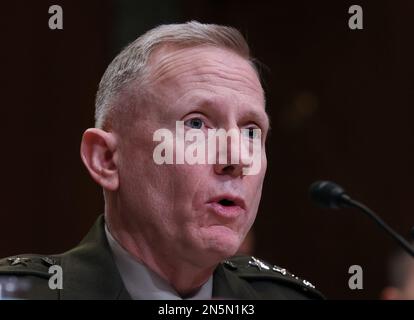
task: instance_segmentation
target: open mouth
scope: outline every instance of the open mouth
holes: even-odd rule
[[[219,203],[219,204],[226,207],[233,206],[235,206],[236,205],[234,201],[227,199],[223,199],[217,202]]]
[[[211,199],[207,204],[210,209],[217,215],[227,218],[235,218],[240,215],[245,211],[245,205],[243,200],[234,196],[229,196],[223,195],[218,197]]]

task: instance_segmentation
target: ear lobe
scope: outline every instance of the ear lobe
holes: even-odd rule
[[[80,154],[83,162],[94,180],[105,189],[112,191],[117,190],[119,184],[118,169],[116,159],[117,144],[114,134],[95,128],[90,128],[84,132],[82,139]]]

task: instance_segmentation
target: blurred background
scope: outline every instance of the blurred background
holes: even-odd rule
[[[26,1],[1,3],[0,10],[1,48],[0,52],[1,74],[0,80],[2,121],[0,126],[1,148],[0,257],[23,253],[53,253],[62,252],[76,245],[103,211],[102,191],[90,178],[79,157],[79,146],[83,130],[93,126],[94,98],[98,83],[106,67],[120,49],[141,34],[159,24],[192,20],[235,26],[246,36],[256,58],[264,64],[263,75],[273,129],[267,145],[269,167],[261,206],[254,230],[254,254],[270,262],[286,267],[294,273],[313,282],[330,299],[377,299],[386,282],[386,260],[397,245],[364,215],[351,209],[334,211],[316,208],[308,199],[308,187],[316,179],[330,179],[344,186],[354,197],[367,204],[406,238],[414,224],[414,213],[412,207],[414,168],[414,82],[413,1],[230,1],[153,0],[149,1],[112,0]],[[63,30],[48,29],[49,7],[55,3],[63,7]],[[363,30],[350,30],[348,8],[355,3],[363,8]],[[363,270],[363,290],[350,290],[348,285],[350,265],[360,265]]]

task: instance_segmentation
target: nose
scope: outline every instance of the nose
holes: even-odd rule
[[[215,164],[214,167],[215,173],[219,175],[228,175],[233,177],[237,177],[242,175],[243,170],[243,165],[239,164]]]
[[[241,151],[241,149],[246,147],[241,138],[239,133],[228,137],[226,143],[219,143],[219,147],[217,150],[216,161],[214,165],[213,165],[215,173],[219,175],[228,175],[232,177],[238,177],[243,175],[243,169],[249,166],[247,160],[242,157],[247,153]],[[227,159],[223,159],[223,155],[225,155]]]

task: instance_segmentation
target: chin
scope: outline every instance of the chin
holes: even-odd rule
[[[234,231],[226,227],[222,226],[217,226],[208,228],[210,229],[205,240],[206,250],[216,257],[217,260],[220,261],[229,257],[235,255],[241,244],[240,235]]]

